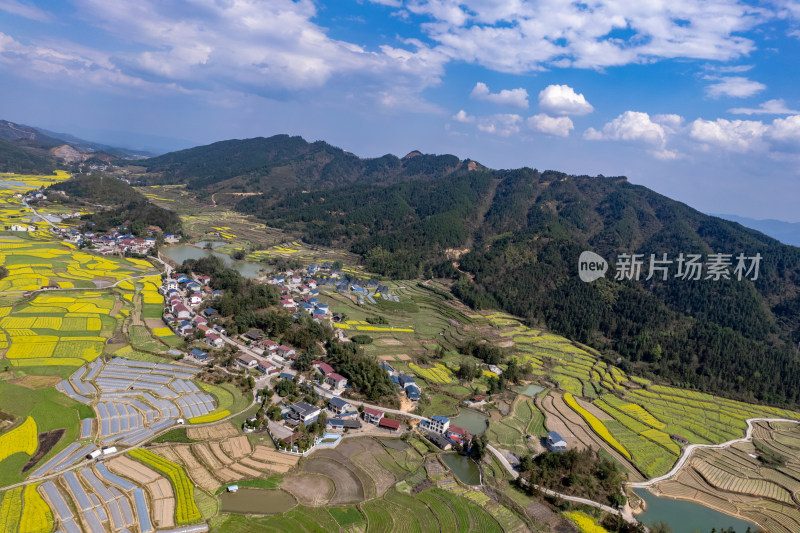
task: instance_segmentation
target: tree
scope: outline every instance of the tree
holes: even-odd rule
[[[474,459],[478,461],[482,460],[485,454],[488,443],[488,438],[485,433],[476,438],[473,438],[472,445],[470,450],[470,454]]]
[[[481,375],[481,371],[475,363],[469,359],[465,358],[462,360],[458,370],[455,373],[457,378],[462,381],[470,382],[475,379]]]

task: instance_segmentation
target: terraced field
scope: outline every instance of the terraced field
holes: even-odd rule
[[[683,467],[674,479],[656,484],[655,490],[674,498],[696,501],[730,514],[740,516],[757,523],[769,531],[792,532],[800,530],[800,514],[797,503],[800,499],[800,425],[796,424],[756,422],[754,436],[757,446],[750,442],[737,444],[723,449],[705,448],[696,450],[687,465]],[[771,467],[756,458],[765,453],[774,453],[784,458],[785,465]]]

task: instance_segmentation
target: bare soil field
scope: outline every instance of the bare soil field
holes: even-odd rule
[[[205,440],[218,439],[226,437],[235,436],[239,434],[238,430],[234,427],[232,423],[226,421],[215,425],[196,427],[187,427],[186,431],[188,438],[196,440]]]
[[[330,502],[333,505],[346,505],[363,501],[364,497],[364,489],[360,479],[354,472],[338,461],[325,457],[317,457],[313,456],[304,465],[303,470],[307,472],[320,474],[331,479],[335,487],[335,492],[333,497]]]
[[[218,459],[220,463],[225,464],[230,464],[233,460],[223,452],[219,442],[211,442],[207,444],[214,455]]]
[[[224,465],[219,461],[211,450],[208,444],[204,443],[200,443],[191,445],[192,450],[200,460],[204,462],[212,471],[220,468]]]
[[[175,502],[174,498],[165,498],[156,500],[153,503],[153,511],[152,509],[153,520],[156,525],[162,528],[172,527],[176,524],[174,523],[175,507]]]
[[[579,405],[585,409],[590,413],[600,420],[613,420],[613,418],[605,412],[597,407],[593,404],[575,396],[575,399]]]
[[[255,450],[251,457],[256,460],[275,464],[291,466],[296,465],[299,460],[299,457],[278,452],[265,446],[256,446]]]
[[[154,499],[173,498],[174,496],[172,487],[169,481],[165,478],[161,478],[145,486]]]
[[[109,469],[113,472],[121,476],[129,479],[139,485],[145,485],[161,477],[159,474],[143,465],[125,456],[117,456],[106,462]]]
[[[323,506],[329,503],[335,492],[335,487],[333,481],[328,477],[323,475],[307,473],[297,475],[288,477],[281,483],[281,488],[291,493],[301,504],[311,506]]]
[[[215,476],[224,482],[224,483],[228,483],[234,481],[240,480],[245,476],[228,468],[222,468],[215,471]]]
[[[241,474],[245,477],[253,477],[251,478],[259,477],[264,473],[262,472],[246,466],[240,463],[234,463],[229,466],[230,469],[235,471]]]
[[[237,437],[229,438],[222,442],[222,449],[230,456],[235,459],[245,457],[251,453],[251,449],[249,441],[246,436],[239,436]]]
[[[30,375],[8,380],[11,383],[35,390],[54,386],[60,382],[61,378],[57,376],[39,376]]]
[[[188,445],[176,446],[173,449],[186,469],[192,480],[205,490],[209,492],[212,492],[221,485],[194,455]]]

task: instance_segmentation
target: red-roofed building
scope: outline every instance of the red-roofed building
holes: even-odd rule
[[[314,368],[327,377],[330,373],[331,374],[335,372],[332,366],[328,364],[321,361],[314,361],[313,364]]]
[[[385,418],[381,418],[378,426],[383,427],[393,431],[397,431],[399,429],[401,422],[398,420],[389,419]]]
[[[334,372],[333,372],[325,376],[325,383],[329,384],[334,390],[340,390],[345,388],[347,384],[347,379],[339,374]]]
[[[466,446],[471,442],[472,436],[467,430],[458,426],[450,425],[447,430],[446,436],[455,442]]]
[[[278,354],[282,356],[283,357],[290,357],[296,354],[295,350],[287,346],[283,345],[282,345],[277,348]]]
[[[364,420],[369,423],[378,425],[384,415],[382,411],[368,407],[364,409],[363,416]]]

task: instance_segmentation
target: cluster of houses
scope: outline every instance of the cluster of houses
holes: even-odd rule
[[[419,425],[420,429],[425,430],[427,438],[441,449],[446,451],[450,449],[455,445],[460,445],[465,449],[469,449],[472,439],[472,435],[465,429],[452,424],[448,417],[435,415],[427,419],[422,420]]]
[[[215,309],[209,307],[204,309],[200,312],[196,312],[206,298],[221,296],[221,291],[215,291],[208,285],[210,280],[209,276],[197,276],[193,279],[183,274],[173,273],[171,277],[165,279],[158,290],[165,297],[165,311],[162,317],[163,321],[177,334],[185,337],[194,334],[196,330],[202,332],[206,343],[213,348],[219,348],[223,346],[224,342],[221,336],[227,333],[221,326],[209,327],[209,319],[218,313]]]
[[[413,377],[409,375],[401,374],[397,371],[388,363],[384,361],[380,363],[381,368],[387,372],[393,382],[403,388],[407,398],[411,401],[419,401],[421,394],[421,392]]]
[[[145,255],[156,245],[156,238],[151,236],[142,238],[129,233],[123,233],[117,230],[112,230],[104,234],[96,234],[90,231],[81,231],[76,229],[53,227],[52,231],[62,237],[65,241],[79,245],[90,243],[95,250],[102,255],[110,255],[131,253]],[[177,243],[180,239],[180,235],[166,234],[163,239],[167,243]]]
[[[365,304],[365,298],[372,304],[376,303],[375,298],[379,297],[399,303],[398,297],[390,294],[388,287],[371,280],[363,281],[357,278],[340,272],[327,263],[320,266],[312,264],[303,271],[297,271],[289,270],[270,279],[268,283],[278,286],[286,297],[282,301],[283,307],[293,311],[298,310],[305,310],[316,317],[326,317],[327,307],[320,307],[313,301],[318,294],[318,287],[323,284],[332,285],[339,293],[351,293],[357,296],[359,305]],[[306,298],[296,301],[291,294]]]

